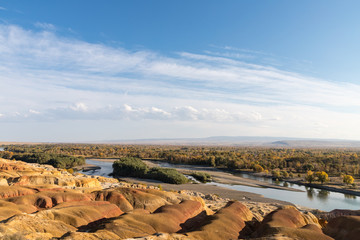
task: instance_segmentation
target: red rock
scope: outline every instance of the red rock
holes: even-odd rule
[[[34,194],[37,192],[36,190],[23,187],[15,186],[0,186],[0,199],[3,199],[12,197],[16,197],[21,196]]]
[[[18,204],[30,205],[34,206],[38,208],[51,208],[56,205],[63,202],[89,201],[91,201],[90,197],[86,195],[81,193],[67,192],[39,192],[39,193],[17,197],[7,198],[6,201],[12,202]]]
[[[133,208],[133,207],[121,193],[114,191],[108,191],[104,190],[106,191],[96,191],[91,193],[92,197],[95,201],[107,201],[111,203],[115,204],[124,212],[128,212],[134,209]]]

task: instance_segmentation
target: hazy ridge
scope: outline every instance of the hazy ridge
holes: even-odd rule
[[[351,140],[335,139],[322,139],[300,138],[278,137],[263,137],[241,136],[211,136],[213,137],[199,138],[180,138],[146,139],[122,140],[108,140],[96,142],[99,143],[124,144],[139,144],[174,145],[193,145],[198,146],[205,145],[209,146],[213,145],[218,146],[242,146],[277,147],[321,147],[354,148],[360,148],[360,141]]]

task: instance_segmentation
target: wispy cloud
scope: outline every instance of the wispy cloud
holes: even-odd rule
[[[0,5],[0,10],[6,11],[7,9],[1,6]]]
[[[33,25],[36,27],[47,31],[55,31],[56,29],[56,28],[53,24],[41,22],[37,22]]]
[[[360,118],[360,85],[343,82],[332,82],[252,62],[246,62],[246,58],[251,58],[253,52],[246,52],[242,59],[230,57],[232,52],[237,55],[236,49],[227,48],[222,55],[208,51],[204,54],[181,52],[171,57],[148,50],[136,51],[99,44],[90,43],[57,35],[55,26],[47,23],[35,23],[41,31],[34,31],[11,25],[0,25],[0,81],[1,85],[0,106],[0,121],[57,121],[69,119],[88,120],[138,120],[150,120],[178,122],[199,122],[231,124],[241,124],[245,126],[256,126],[276,132],[282,128],[321,129],[321,135],[340,125],[333,121],[346,121],[348,136],[357,134],[348,129]],[[301,130],[291,130],[294,134]]]

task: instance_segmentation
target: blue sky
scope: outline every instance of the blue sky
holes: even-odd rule
[[[242,136],[271,136],[321,138],[360,139],[360,69],[357,65],[360,61],[360,25],[360,2],[323,0],[311,1],[261,1],[257,0],[229,1],[105,1],[15,1],[0,1],[0,141],[86,141],[119,139],[193,137],[203,137],[219,135]]]

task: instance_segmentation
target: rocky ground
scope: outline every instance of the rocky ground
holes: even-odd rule
[[[0,159],[0,239],[122,239],[152,239],[156,240],[167,239],[270,239],[359,239],[360,229],[360,212],[339,210],[328,213],[317,211],[313,213],[299,210],[293,206],[287,206],[277,202],[236,201],[222,198],[210,193],[205,194],[189,190],[173,191],[161,191],[157,187],[118,181],[112,178],[92,177],[80,174],[71,174],[66,171],[47,166]]]

